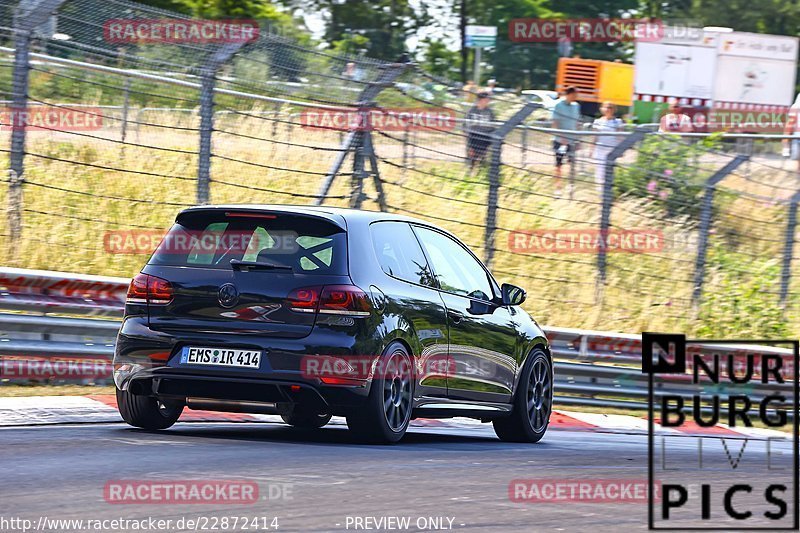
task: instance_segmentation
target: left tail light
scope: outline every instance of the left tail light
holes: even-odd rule
[[[139,273],[132,279],[128,289],[126,303],[131,304],[141,304],[164,305],[170,303],[174,297],[173,289],[169,281],[150,275]]]

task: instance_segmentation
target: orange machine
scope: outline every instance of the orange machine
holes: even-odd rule
[[[574,58],[560,58],[558,63],[556,85],[556,90],[560,92],[568,86],[575,86],[579,91],[579,101],[584,102],[598,104],[602,102],[609,101],[619,106],[631,106],[633,99],[634,77],[634,66],[630,64],[598,60]]]

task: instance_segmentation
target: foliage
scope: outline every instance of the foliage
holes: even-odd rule
[[[442,40],[427,38],[423,40],[424,52],[422,64],[422,68],[433,75],[455,79],[459,76],[461,58],[457,51],[449,50],[446,45]]]
[[[708,277],[717,288],[712,291],[704,291],[699,316],[697,334],[702,337],[759,338],[791,338],[790,328],[782,309],[775,303],[781,275],[780,259],[766,256],[762,259],[754,260],[753,256],[733,251],[722,246],[716,246],[709,249],[708,262]],[[746,272],[742,265],[747,265]]]
[[[654,205],[660,207],[671,217],[681,216],[698,217],[700,210],[698,198],[704,187],[704,183],[711,171],[700,167],[695,163],[701,155],[720,146],[721,140],[719,134],[703,138],[697,142],[683,142],[674,136],[652,135],[644,139],[636,153],[636,159],[633,164],[617,167],[614,181],[614,192],[617,197],[624,195],[651,199]]]

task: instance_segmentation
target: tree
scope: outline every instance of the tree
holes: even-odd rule
[[[459,75],[461,64],[459,52],[448,49],[445,43],[439,39],[426,38],[423,42],[424,53],[421,67],[428,72],[438,76],[456,79]]]
[[[306,12],[315,12],[322,13],[326,20],[324,41],[328,43],[354,42],[356,35],[366,39],[363,50],[369,56],[376,59],[395,60],[407,51],[406,40],[431,22],[425,2],[419,2],[415,8],[409,0],[282,0],[285,5]]]

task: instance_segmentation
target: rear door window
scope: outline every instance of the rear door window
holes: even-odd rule
[[[338,275],[347,275],[346,238],[344,230],[327,220],[317,217],[302,215],[277,213],[273,215],[264,213],[204,212],[188,212],[181,216],[162,241],[148,263],[155,265],[231,269],[230,261],[262,262],[291,267],[295,273]]]

